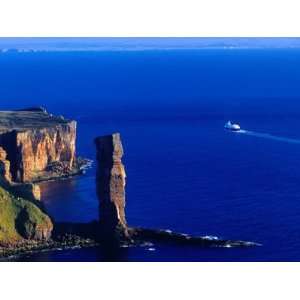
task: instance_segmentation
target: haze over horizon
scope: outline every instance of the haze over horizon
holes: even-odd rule
[[[125,38],[79,38],[25,38],[21,38],[0,38],[0,51],[4,52],[9,50],[26,51],[68,51],[72,50],[87,51],[116,50],[152,50],[156,49],[160,50],[167,49],[191,49],[214,48],[286,48],[300,48],[300,38],[214,38],[187,38],[183,37],[171,38],[158,37],[148,38],[133,38],[129,37]]]

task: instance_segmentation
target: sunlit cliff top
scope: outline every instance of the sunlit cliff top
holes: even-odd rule
[[[26,110],[14,111],[0,111],[0,133],[3,132],[15,130],[19,131],[29,129],[36,129],[53,127],[59,125],[66,124],[70,122],[70,120],[65,119],[61,116],[55,116],[46,112],[43,108],[31,108]]]

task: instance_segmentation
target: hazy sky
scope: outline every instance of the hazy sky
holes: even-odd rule
[[[230,47],[237,48],[283,48],[300,47],[300,38],[0,38],[0,49],[47,50],[54,50],[58,51],[71,50],[132,50],[155,49],[171,49],[194,48],[209,48],[207,47],[222,48]]]

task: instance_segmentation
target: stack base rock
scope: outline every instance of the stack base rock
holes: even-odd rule
[[[98,164],[97,167],[96,182],[97,194],[99,199],[100,219],[100,223],[102,230],[105,239],[111,239],[116,237],[125,238],[129,237],[127,224],[125,214],[125,194],[126,174],[121,160],[123,155],[123,149],[119,132],[111,135],[96,138],[95,141],[97,153],[97,160]]]

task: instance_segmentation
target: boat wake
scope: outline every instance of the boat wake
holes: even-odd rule
[[[270,134],[257,132],[245,130],[239,130],[238,133],[241,134],[245,134],[245,135],[257,137],[262,138],[269,139],[282,142],[297,144],[300,144],[300,139],[295,139],[278,136],[272,135]]]

